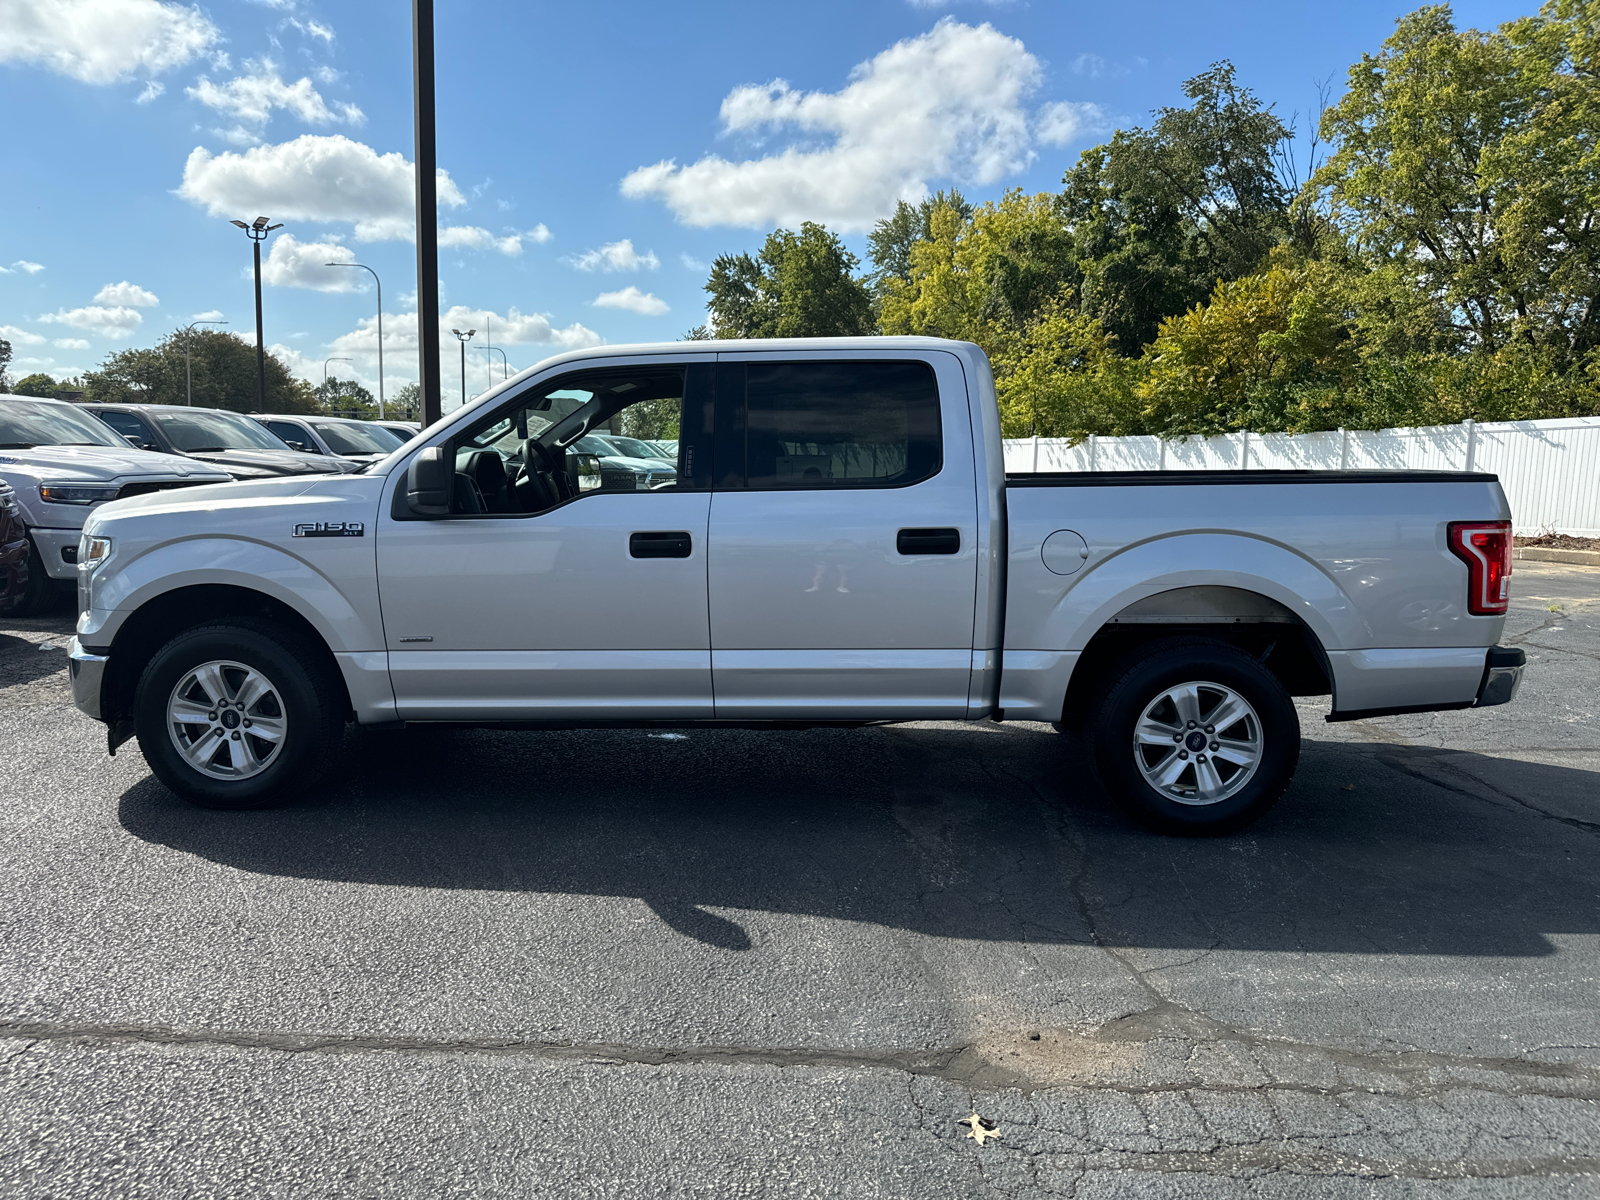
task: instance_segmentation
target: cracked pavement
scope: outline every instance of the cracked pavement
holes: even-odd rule
[[[1226,840],[1166,840],[1130,826],[1088,782],[1077,747],[1045,725],[909,726],[859,730],[521,733],[438,730],[351,734],[324,794],[280,812],[225,814],[189,809],[152,781],[134,745],[107,759],[102,730],[69,706],[64,671],[69,614],[0,624],[0,1196],[43,1197],[845,1196],[924,1197],[1578,1197],[1600,1191],[1600,571],[1519,561],[1506,641],[1526,647],[1531,666],[1513,706],[1326,725],[1324,700],[1300,702],[1305,745],[1296,784],[1260,825]],[[956,1122],[976,1110],[1001,1134],[980,1148]]]

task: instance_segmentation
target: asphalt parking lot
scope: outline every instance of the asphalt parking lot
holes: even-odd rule
[[[102,729],[70,707],[64,670],[70,615],[0,623],[0,1194],[31,1197],[1282,1196],[1595,1196],[1600,1179],[1600,570],[1519,562],[1507,641],[1526,647],[1532,665],[1512,707],[1325,725],[1323,702],[1303,703],[1303,766],[1287,799],[1247,834],[1205,842],[1165,839],[1131,827],[1092,787],[1071,742],[1042,725],[906,726],[849,731],[538,734],[439,730],[351,735],[325,793],[286,811],[231,814],[191,810],[150,778],[134,744],[108,759]],[[979,1146],[957,1122],[976,1112],[1000,1135]]]

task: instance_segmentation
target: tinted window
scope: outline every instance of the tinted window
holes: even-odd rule
[[[279,439],[248,418],[237,414],[200,410],[179,412],[156,412],[152,414],[175,448],[187,452],[214,452],[228,450],[282,450],[287,449]]]
[[[101,445],[129,449],[128,442],[92,415],[60,402],[30,402],[0,396],[0,448],[27,448],[44,445]]]
[[[321,450],[309,434],[296,424],[282,421],[269,421],[264,423],[268,430],[286,443],[297,443],[305,452],[321,454]]]
[[[364,423],[338,424],[330,422],[318,422],[316,426],[318,433],[335,454],[348,455],[389,454],[402,445],[402,440],[390,431],[378,426]]]
[[[748,363],[746,382],[746,476],[750,488],[895,486],[913,483],[936,474],[942,461],[937,391],[931,367],[918,362],[839,362],[831,363]]]
[[[96,414],[118,433],[136,439],[141,445],[156,443],[153,434],[138,417],[130,413],[115,411],[105,411]]]

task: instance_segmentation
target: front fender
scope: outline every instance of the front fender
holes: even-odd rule
[[[1129,546],[1088,564],[1080,577],[1060,577],[1047,571],[1036,553],[1011,565],[1010,584],[1014,598],[1020,590],[1032,592],[1034,603],[1052,599],[1045,592],[1056,593],[1054,601],[1038,622],[1007,621],[1008,644],[1014,632],[1018,649],[1080,651],[1105,624],[1130,604],[1162,592],[1190,586],[1225,586],[1255,592],[1276,601],[1301,619],[1327,650],[1371,645],[1371,630],[1355,602],[1318,563],[1266,539],[1233,533],[1194,533],[1163,536]]]
[[[94,582],[91,607],[81,615],[77,633],[82,644],[108,646],[125,620],[150,600],[174,590],[199,585],[230,585],[258,592],[280,601],[308,620],[334,652],[371,652],[385,649],[378,609],[374,561],[370,552],[342,555],[322,566],[272,543],[243,536],[206,534],[165,542],[119,564],[114,556],[105,566],[115,571]],[[308,543],[326,555],[327,540]]]

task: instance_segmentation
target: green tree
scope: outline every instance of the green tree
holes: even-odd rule
[[[14,394],[33,397],[53,398],[61,385],[50,375],[42,373],[34,373],[20,379],[13,387]]]
[[[389,417],[400,420],[420,420],[421,412],[421,404],[420,385],[415,382],[409,382],[403,386],[392,396],[386,400],[386,407]]]
[[[109,356],[96,371],[86,373],[83,382],[89,399],[96,401],[185,404],[187,398],[185,348],[190,347],[194,405],[244,412],[258,411],[256,394],[256,355],[254,346],[230,332],[197,329],[191,334],[179,329],[161,340],[154,348],[125,350]],[[282,360],[270,352],[265,357],[265,403],[259,406],[259,411],[292,413],[317,410],[310,386],[294,377]]]
[[[378,419],[378,407],[371,391],[357,381],[330,377],[314,388],[312,394],[319,408],[330,415],[367,420]]]
[[[1389,295],[1422,297],[1433,309],[1431,323],[1412,308],[1411,351],[1461,350],[1492,356],[1512,346],[1545,358],[1557,373],[1575,367],[1600,341],[1600,4],[1595,0],[1561,0],[1493,32],[1455,29],[1448,6],[1427,6],[1403,18],[1382,49],[1350,68],[1348,92],[1324,117],[1322,131],[1338,148],[1316,175],[1301,206],[1322,203],[1359,258]],[[1388,323],[1380,305],[1366,319],[1369,328]]]
[[[853,274],[860,260],[821,224],[805,222],[798,233],[780,228],[768,236],[759,254],[720,255],[714,260],[707,284],[711,322],[719,338],[847,336],[870,333],[873,325],[870,299],[865,284]]]
[[[875,269],[865,277],[874,301],[880,301],[892,279],[906,284],[911,281],[911,250],[914,245],[931,237],[931,219],[935,210],[942,208],[954,209],[963,220],[971,217],[974,208],[957,189],[942,190],[914,205],[902,200],[897,202],[893,216],[877,221],[869,235],[869,257]]]
[[[10,378],[8,374],[7,369],[12,358],[13,352],[11,344],[8,340],[0,337],[0,394],[4,393],[8,387]]]

